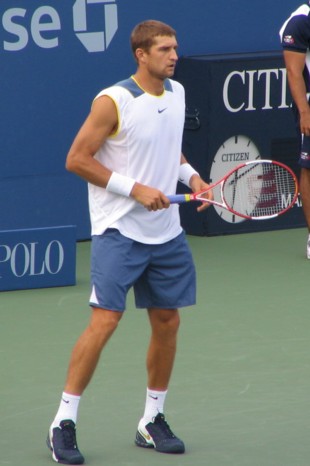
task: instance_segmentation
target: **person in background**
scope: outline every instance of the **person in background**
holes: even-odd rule
[[[280,36],[287,71],[288,81],[293,100],[293,109],[295,114],[296,124],[300,138],[300,148],[299,165],[301,166],[300,183],[300,191],[302,200],[303,210],[309,232],[307,241],[306,256],[310,260],[310,108],[309,103],[310,81],[310,2],[302,4],[298,9],[294,11],[281,27]]]
[[[185,99],[183,86],[172,79],[177,61],[177,42],[175,30],[160,21],[148,20],[137,25],[131,35],[131,47],[138,67],[133,76],[101,91],[94,100],[90,113],[78,133],[68,153],[66,168],[88,181],[90,214],[92,228],[90,318],[89,324],[78,340],[73,350],[59,408],[49,430],[47,444],[55,461],[64,464],[83,464],[84,458],[77,445],[76,426],[80,399],[92,377],[103,349],[117,327],[124,313],[128,289],[134,288],[137,308],[147,309],[151,330],[151,336],[146,360],[147,370],[147,383],[145,407],[138,425],[135,440],[137,447],[154,448],[157,452],[182,454],[185,450],[184,442],[171,431],[164,414],[164,406],[175,357],[180,319],[178,308],[193,305],[195,301],[195,270],[191,253],[181,226],[178,205],[171,205],[166,194],[175,194],[178,179],[196,192],[210,187],[187,162],[181,150],[185,113]],[[205,210],[209,203],[198,206],[197,211]]]

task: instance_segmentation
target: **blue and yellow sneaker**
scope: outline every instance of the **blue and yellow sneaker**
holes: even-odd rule
[[[80,452],[77,445],[76,438],[76,432],[75,423],[71,420],[64,420],[60,423],[60,427],[50,428],[46,442],[48,447],[52,452],[52,456],[55,461],[62,464],[73,465],[79,465],[84,463],[84,458]]]
[[[156,451],[164,453],[181,454],[185,452],[185,447],[183,441],[174,435],[166,421],[165,417],[162,413],[158,413],[154,420],[146,425],[145,426],[142,420],[140,421],[136,435],[135,444],[140,447],[147,448],[154,448]]]

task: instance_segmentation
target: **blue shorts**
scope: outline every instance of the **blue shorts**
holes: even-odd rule
[[[103,235],[93,236],[92,240],[91,261],[91,283],[92,291],[90,299],[90,306],[116,311],[124,311],[126,306],[126,297],[130,287],[134,288],[136,308],[149,308],[153,307],[165,309],[174,309],[195,304],[196,296],[196,273],[191,253],[183,231],[177,238],[163,244],[155,245],[143,244],[125,237],[116,229],[108,229]]]

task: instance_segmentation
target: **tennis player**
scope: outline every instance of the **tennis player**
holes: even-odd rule
[[[310,2],[304,2],[285,22],[280,31],[280,37],[283,49],[285,63],[287,70],[288,80],[294,103],[293,108],[295,114],[296,124],[300,138],[301,148],[300,147],[299,165],[301,166],[300,185],[300,191],[302,199],[303,210],[308,228],[309,232],[307,243],[306,254],[307,258],[310,259],[310,110],[309,103],[310,81],[310,49]]]
[[[94,372],[102,350],[117,327],[125,309],[126,296],[129,289],[134,287],[136,307],[147,309],[151,330],[151,336],[147,356],[147,384],[145,408],[137,428],[135,442],[138,447],[151,448],[163,453],[184,453],[184,443],[171,431],[164,414],[164,406],[175,357],[178,329],[180,321],[178,308],[195,304],[195,271],[191,253],[180,224],[178,205],[171,205],[165,194],[174,194],[179,179],[195,192],[209,187],[187,162],[181,150],[185,110],[184,88],[172,79],[177,61],[177,42],[175,30],[162,22],[150,20],[137,25],[131,34],[131,44],[137,67],[135,75],[100,92],[94,100],[90,113],[77,135],[67,156],[67,169],[77,174],[88,182],[90,215],[92,228],[90,322],[73,349],[66,381],[58,410],[49,430],[47,442],[55,461],[65,464],[81,464],[85,461],[76,442],[76,425],[80,399]],[[199,211],[207,207],[206,203],[198,207]]]

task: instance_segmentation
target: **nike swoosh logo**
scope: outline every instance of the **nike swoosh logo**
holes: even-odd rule
[[[70,401],[68,400],[66,400],[62,398],[62,401],[68,404],[69,404]]]
[[[159,114],[164,112],[167,108],[163,108],[165,109],[158,109],[158,112]]]
[[[140,430],[141,431],[139,431],[142,436],[147,440],[151,440],[151,436],[148,434],[146,434]]]
[[[151,395],[148,396],[155,400],[158,400],[158,397],[155,397]]]

